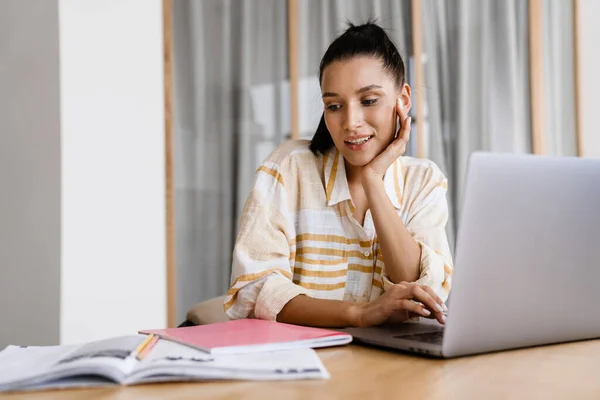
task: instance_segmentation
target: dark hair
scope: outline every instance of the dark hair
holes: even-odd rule
[[[319,74],[319,83],[321,83],[323,72],[326,67],[335,61],[346,60],[359,56],[367,56],[381,60],[384,68],[394,79],[398,87],[403,86],[405,73],[403,60],[394,44],[384,29],[375,23],[371,21],[361,25],[348,24],[347,30],[333,41],[326,51],[320,63]],[[310,150],[315,154],[319,153],[323,154],[334,145],[331,135],[325,123],[323,114],[310,144]]]

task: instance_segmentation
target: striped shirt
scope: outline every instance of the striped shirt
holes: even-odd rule
[[[323,155],[315,155],[309,150],[308,141],[287,141],[276,150],[257,168],[254,186],[245,205],[233,254],[231,284],[223,308],[230,319],[250,317],[274,321],[285,304],[297,295],[304,294],[315,298],[366,302],[375,300],[393,284],[388,278],[371,213],[367,210],[362,226],[353,216],[354,209],[346,177],[343,155],[334,147]],[[450,290],[453,266],[445,230],[448,214],[446,197],[447,179],[432,161],[401,156],[389,167],[384,176],[385,191],[407,229],[421,247],[420,276],[416,283],[428,285],[445,301]]]

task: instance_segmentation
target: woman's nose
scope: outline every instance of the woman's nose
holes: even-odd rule
[[[346,111],[344,117],[343,128],[349,131],[353,131],[360,127],[362,123],[363,119],[363,114],[360,105],[349,104],[346,108]]]

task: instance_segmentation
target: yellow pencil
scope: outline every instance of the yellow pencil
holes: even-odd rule
[[[135,356],[139,355],[144,349],[152,340],[155,335],[151,334],[136,348],[136,349],[134,352]]]
[[[138,360],[141,360],[145,358],[154,347],[158,341],[159,340],[159,336],[154,336],[154,337],[145,347],[138,355]]]

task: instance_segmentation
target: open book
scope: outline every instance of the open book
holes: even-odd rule
[[[353,338],[349,333],[319,328],[301,326],[258,319],[241,319],[231,321],[190,327],[172,328],[140,331],[139,333],[156,335],[162,338],[190,346],[214,355],[223,354],[242,354],[252,352],[257,352],[301,348],[313,348],[343,345],[351,342]]]
[[[117,385],[128,385],[152,382],[231,379],[246,380],[270,380],[321,379],[330,377],[314,350],[306,348],[274,352],[213,356],[188,346],[150,336],[136,335],[119,337],[80,345],[31,347],[9,346],[0,353],[0,392],[9,391]],[[148,349],[148,343],[153,344],[152,348]]]

